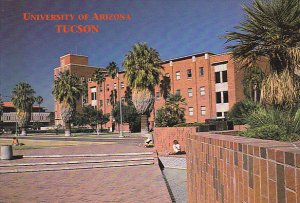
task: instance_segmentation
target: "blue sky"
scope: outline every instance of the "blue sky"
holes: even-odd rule
[[[68,53],[82,54],[89,57],[89,64],[93,66],[106,67],[110,61],[115,61],[122,70],[122,62],[126,53],[131,49],[132,45],[138,42],[145,42],[159,52],[162,59],[167,59],[204,51],[220,53],[225,51],[225,40],[220,38],[227,31],[231,31],[243,18],[242,4],[251,2],[248,0],[156,0],[91,0],[87,1],[79,0],[32,0],[28,1],[6,0],[0,0],[0,7],[1,11],[0,22],[1,31],[0,36],[0,95],[10,96],[12,88],[20,81],[25,81],[32,85],[37,94],[44,98],[44,104],[49,110],[53,110],[52,84],[53,80],[53,69],[59,65],[59,57]],[[131,21],[89,21],[83,22],[73,21],[59,22],[23,21],[23,12],[53,14],[70,13],[74,14],[85,13],[91,14],[96,13],[129,13],[132,17]],[[99,33],[70,33],[62,34],[56,32],[55,24],[96,24],[100,26]]]

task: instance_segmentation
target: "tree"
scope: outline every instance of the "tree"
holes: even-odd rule
[[[105,79],[106,72],[102,71],[104,70],[99,69],[98,68],[92,76],[93,79],[97,84],[99,88],[100,89],[106,88],[105,87],[105,83],[106,77]],[[103,94],[104,96],[104,101],[103,99],[104,103],[106,101],[105,98],[105,93]],[[105,104],[104,106],[104,112],[105,110]],[[103,86],[102,84],[103,82]],[[101,86],[103,87],[100,87]]]
[[[300,21],[299,0],[272,0],[268,1],[258,0],[254,0],[253,5],[251,6],[242,6],[247,18],[237,26],[235,27],[237,31],[227,33],[225,37],[229,41],[227,42],[234,41],[238,44],[227,46],[227,49],[233,51],[234,58],[243,61],[243,62],[254,63],[261,57],[266,57],[269,59],[272,71],[281,72],[285,69],[289,69],[294,72],[295,65],[299,67],[300,53],[300,43],[299,45],[300,38],[299,25]]]
[[[125,76],[127,80],[128,85],[131,87],[133,94],[132,93],[133,102],[138,112],[141,116],[141,127],[142,133],[148,132],[148,118],[147,114],[152,111],[154,99],[154,90],[155,86],[159,84],[159,77],[161,73],[162,68],[161,64],[161,60],[158,52],[154,49],[149,47],[144,43],[136,43],[133,47],[126,55],[122,65],[125,67]]]
[[[117,76],[119,69],[116,63],[114,62],[110,62],[108,66],[106,68],[108,72],[108,74],[112,79],[116,79],[114,78]]]
[[[132,98],[132,91],[130,87],[128,86],[127,85],[125,92],[125,102],[129,105],[133,105]]]
[[[38,104],[39,108],[39,113],[41,109],[40,110],[40,106],[43,102],[43,97],[42,96],[38,96],[35,98],[35,102]],[[38,130],[40,127],[39,122],[37,125]]]
[[[117,91],[118,90],[115,89],[111,90],[110,99],[110,101],[111,105],[112,103],[113,109],[115,107],[117,98]]]
[[[271,97],[276,100],[276,93],[280,92],[284,95],[285,101],[283,104],[281,99],[272,103],[278,107],[286,104],[286,103],[295,105],[299,101],[299,97],[295,96],[300,94],[300,79],[295,73],[300,70],[300,36],[299,27],[300,23],[299,0],[269,0],[271,1],[254,0],[253,5],[251,6],[244,6],[243,8],[246,14],[246,19],[237,26],[235,32],[228,32],[225,38],[227,38],[227,42],[233,41],[238,43],[226,47],[233,52],[233,57],[237,60],[243,63],[246,67],[253,66],[262,57],[267,58],[269,61],[272,74],[265,78],[262,84],[262,90],[261,98],[262,102],[269,101]],[[283,77],[294,85],[280,85],[275,78],[283,78]],[[291,94],[289,93],[296,90],[295,94]],[[273,80],[272,85],[270,85],[271,80]]]
[[[163,76],[163,78],[160,82],[160,91],[164,99],[166,100],[169,96],[171,88],[170,82],[170,78],[166,76]]]
[[[165,104],[165,106],[163,106],[157,110],[156,119],[155,118],[156,126],[161,127],[171,127],[177,124],[185,122],[185,117],[184,119],[185,114],[185,110],[184,106],[186,105],[185,99],[183,98],[179,95],[173,95],[171,94]]]
[[[0,119],[3,113],[3,103],[2,98],[0,93]],[[2,120],[0,120],[0,131],[2,128]]]
[[[32,107],[35,101],[35,95],[34,97],[35,92],[34,90],[28,83],[24,82],[21,82],[15,86],[12,92],[12,101],[16,110],[16,116],[19,127],[21,127],[21,135],[25,136],[27,135],[26,130],[27,125],[30,120],[31,116]]]
[[[245,68],[243,81],[242,82],[244,90],[244,95],[245,93],[246,98],[252,100],[256,102],[260,100],[260,95],[262,82],[264,79],[265,75],[263,71],[258,67],[252,67],[250,68]]]
[[[61,116],[65,124],[65,136],[71,136],[71,121],[76,111],[76,104],[77,102],[80,98],[82,92],[81,85],[80,85],[78,77],[76,75],[72,74],[68,71],[64,71],[66,72],[61,72],[58,77],[54,80],[54,85],[52,94],[54,95],[55,99],[55,100],[59,102],[61,106]]]
[[[131,132],[136,132],[140,130],[140,116],[137,111],[134,105],[125,105],[122,101],[122,108],[123,122],[128,123]],[[116,122],[120,124],[120,103],[118,102],[115,107],[112,111],[112,115],[115,119]]]
[[[86,81],[84,81],[86,80],[82,81],[81,88],[82,92],[83,104],[86,104],[87,103],[88,93],[88,85]]]

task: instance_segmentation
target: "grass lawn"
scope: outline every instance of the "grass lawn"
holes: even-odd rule
[[[16,150],[36,149],[47,148],[61,147],[70,146],[82,145],[101,144],[115,144],[112,142],[97,142],[77,141],[67,141],[47,140],[35,140],[19,139],[19,143],[23,143],[25,145],[19,146],[13,146],[13,149]],[[12,144],[12,139],[0,139],[0,145],[8,145]]]

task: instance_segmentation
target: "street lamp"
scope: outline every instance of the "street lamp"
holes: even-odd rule
[[[124,137],[123,132],[123,125],[122,110],[122,101],[120,91],[121,87],[120,89],[120,80],[119,75],[117,72],[118,86],[118,93],[120,101],[119,103],[120,107],[120,130],[119,128],[120,133],[119,137]]]

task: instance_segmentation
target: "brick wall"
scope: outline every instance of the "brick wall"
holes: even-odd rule
[[[287,143],[274,141],[245,138],[234,136],[210,134],[208,133],[189,134],[187,142],[188,149],[187,153],[188,195],[189,202],[213,202],[228,202],[232,203],[237,202],[251,202],[249,203],[266,202],[270,203],[277,202],[284,202],[289,203],[296,202],[300,202],[300,145],[296,143]]]
[[[173,148],[172,148],[174,140],[178,140],[179,143],[182,151],[186,151],[186,144],[187,136],[191,134],[195,134],[196,132],[196,127],[156,127],[155,126],[153,135],[154,139],[154,144],[156,149],[159,154],[165,154],[171,152],[173,152]]]

